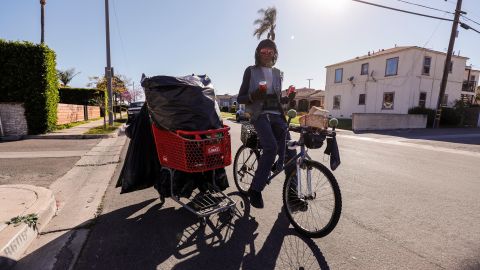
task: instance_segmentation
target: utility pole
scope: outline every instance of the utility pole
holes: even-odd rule
[[[108,0],[105,0],[105,8],[106,30],[106,46],[107,62],[107,66],[105,69],[105,76],[107,80],[107,85],[108,99],[107,97],[108,105],[108,124],[113,127],[113,108],[112,85],[112,76],[113,71],[111,66],[110,51],[110,42],[109,19],[109,4]]]
[[[41,8],[41,44],[45,43],[44,42],[44,34],[45,18],[45,10],[46,0],[40,0]]]
[[[307,79],[309,83],[308,82],[308,87],[310,90],[310,84],[311,80],[314,80],[312,79]]]
[[[458,27],[460,14],[462,14],[461,8],[462,4],[462,0],[457,0],[457,2],[454,19],[448,48],[446,59],[444,66],[443,75],[440,88],[437,104],[437,108],[433,125],[433,128],[438,128],[440,123],[441,116],[442,110],[442,105],[445,93],[450,65],[451,59]]]

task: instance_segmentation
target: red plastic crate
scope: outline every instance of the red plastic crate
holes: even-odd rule
[[[152,124],[152,128],[159,160],[162,166],[187,172],[201,172],[225,167],[231,164],[231,144],[229,131],[230,127],[224,125],[224,128],[204,131],[179,131],[173,132],[161,129]]]

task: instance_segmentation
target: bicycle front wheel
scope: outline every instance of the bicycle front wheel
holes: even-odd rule
[[[250,148],[244,145],[242,145],[238,150],[235,156],[234,160],[233,169],[233,173],[235,184],[241,194],[246,194],[251,184],[256,170],[258,165],[258,160],[260,155],[258,150]]]
[[[334,229],[338,222],[341,214],[342,203],[340,190],[337,182],[330,170],[320,163],[313,161],[305,160],[300,167],[300,182],[297,181],[297,175],[295,172],[285,181],[283,189],[283,201],[287,216],[291,223],[298,232],[305,236],[310,237],[317,238],[326,236]],[[300,187],[298,190],[297,185]]]

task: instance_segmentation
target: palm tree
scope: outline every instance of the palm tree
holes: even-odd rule
[[[63,85],[63,86],[67,86],[74,77],[80,73],[81,72],[75,73],[75,68],[70,68],[72,69],[62,70],[57,70],[58,78]]]
[[[43,45],[44,41],[44,30],[45,20],[44,22],[45,10],[46,0],[40,0],[41,8],[41,42]]]
[[[259,11],[257,12],[262,15],[262,18],[258,19],[254,21],[254,25],[258,25],[253,34],[255,36],[259,39],[260,39],[263,34],[268,33],[267,36],[268,39],[275,40],[275,32],[276,22],[277,12],[275,7],[269,7],[271,8],[257,10]]]

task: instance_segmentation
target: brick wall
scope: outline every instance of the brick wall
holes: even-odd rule
[[[80,105],[66,104],[59,103],[57,107],[57,125],[65,124],[85,120],[85,112],[84,105]],[[87,106],[88,119],[100,118],[100,108],[97,106]]]
[[[84,106],[82,105],[65,104],[59,103],[57,106],[57,125],[65,124],[73,122],[83,121],[84,119]]]
[[[27,123],[25,117],[25,110],[22,103],[0,103],[0,115],[2,128],[4,136],[13,135],[26,135],[28,132],[28,128]]]
[[[100,107],[98,106],[88,106],[88,118],[90,119],[99,118],[100,116]]]

